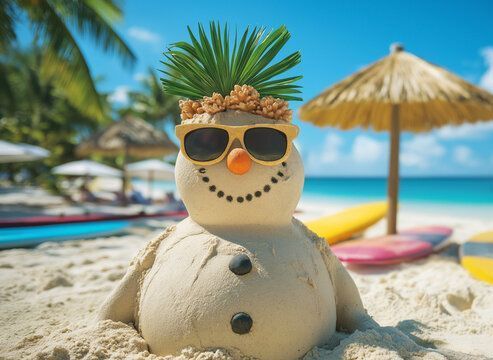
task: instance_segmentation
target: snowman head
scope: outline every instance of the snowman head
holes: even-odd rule
[[[177,159],[175,173],[177,187],[192,219],[202,225],[225,226],[236,226],[263,225],[282,226],[290,222],[302,190],[304,178],[302,160],[292,141],[297,134],[298,128],[288,122],[239,111],[228,110],[211,115],[206,113],[194,116],[177,127],[176,131],[181,143],[181,148]]]
[[[192,219],[201,225],[230,226],[237,228],[241,226],[280,226],[289,224],[299,199],[304,179],[302,162],[293,142],[299,129],[290,123],[292,112],[289,108],[288,101],[302,100],[298,96],[300,87],[294,83],[302,76],[279,76],[301,62],[301,54],[297,51],[277,61],[279,52],[290,38],[290,34],[284,25],[268,32],[264,27],[247,28],[241,36],[237,32],[231,42],[228,26],[210,22],[208,37],[204,26],[198,24],[198,34],[194,34],[189,27],[190,42],[177,42],[165,53],[163,87],[166,93],[187,99],[180,101],[182,124],[175,128],[181,147],[176,163],[175,174],[177,187]]]

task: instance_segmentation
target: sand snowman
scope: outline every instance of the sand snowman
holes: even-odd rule
[[[269,77],[264,83],[255,83],[259,91],[249,85],[233,85],[226,97],[218,92],[201,93],[203,99],[180,101],[183,122],[175,128],[181,147],[176,164],[176,183],[190,216],[149,243],[135,258],[122,281],[102,306],[99,318],[132,323],[147,342],[151,353],[162,355],[177,354],[181,349],[191,346],[198,349],[225,348],[234,355],[260,359],[298,359],[313,347],[327,343],[336,330],[351,331],[376,326],[362,305],[358,291],[348,273],[330,250],[325,241],[311,232],[293,216],[303,185],[304,174],[301,158],[293,143],[299,129],[290,123],[291,112],[286,101],[294,91],[281,91],[296,88],[289,79],[276,85]],[[165,90],[183,96],[198,97],[184,91],[195,82],[188,71],[184,71],[171,80],[164,80]],[[256,50],[269,39],[275,44],[290,35],[282,26],[262,39],[258,29],[253,31]],[[181,49],[204,68],[203,82],[213,81],[207,72],[207,62],[198,55]],[[180,57],[171,53],[168,59],[175,70],[180,70]],[[211,30],[221,34],[221,28],[211,23]],[[299,61],[299,53],[290,56],[295,65]],[[260,69],[250,75],[250,80],[266,69]],[[191,46],[201,46],[193,41]],[[268,46],[260,58],[268,52]]]

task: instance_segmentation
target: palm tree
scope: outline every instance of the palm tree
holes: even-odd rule
[[[180,111],[178,105],[178,97],[171,95],[165,94],[159,79],[153,70],[149,67],[148,74],[140,81],[144,91],[134,91],[129,93],[130,107],[120,110],[121,115],[130,113],[142,118],[159,126],[163,127],[167,121],[177,125],[180,121]]]
[[[46,177],[49,173],[48,168],[74,158],[75,154],[75,148],[80,139],[81,134],[93,132],[101,122],[74,107],[65,90],[57,85],[56,76],[42,76],[40,70],[43,59],[43,51],[35,47],[24,51],[10,49],[8,59],[2,63],[6,73],[5,78],[9,85],[12,99],[8,99],[0,95],[0,127],[3,139],[15,142],[23,142],[44,147],[51,150],[51,156],[41,162],[23,163],[18,165],[14,164],[10,165],[10,172],[14,173],[21,169],[30,171],[33,176],[42,175]],[[110,109],[103,97],[100,101],[103,109]]]
[[[75,107],[86,114],[101,120],[105,117],[104,105],[98,93],[87,62],[75,38],[74,29],[80,35],[88,35],[106,52],[114,52],[123,60],[124,64],[129,65],[134,64],[136,57],[128,46],[118,34],[113,27],[114,22],[121,19],[122,13],[115,0],[38,0],[34,1],[16,0],[0,0],[0,54],[5,54],[16,42],[16,26],[20,19],[25,17],[33,30],[33,41],[40,44],[44,49],[41,60],[40,72],[43,76],[52,77],[58,86],[62,87]],[[5,72],[0,69],[0,87],[6,86]],[[9,87],[4,87],[3,93],[9,93]]]

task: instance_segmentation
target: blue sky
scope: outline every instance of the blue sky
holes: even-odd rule
[[[112,98],[116,105],[125,101],[126,90],[139,87],[139,78],[145,75],[148,67],[159,68],[162,50],[172,42],[188,39],[185,26],[212,20],[224,21],[242,30],[247,25],[262,25],[270,28],[285,24],[293,36],[287,45],[284,54],[300,49],[303,62],[291,73],[304,75],[302,82],[304,99],[309,100],[324,89],[366,65],[388,54],[389,45],[397,41],[403,43],[408,51],[450,70],[470,81],[493,92],[493,27],[491,23],[493,1],[456,1],[452,0],[410,1],[247,1],[184,2],[127,0],[124,5],[124,20],[116,27],[138,56],[138,62],[133,69],[124,68],[113,56],[103,54],[89,41],[83,40],[83,49],[89,60],[93,73],[105,77],[100,85],[101,89],[113,92]],[[447,127],[427,134],[403,134],[401,142],[401,173],[405,176],[493,175],[493,122],[476,125],[467,125],[456,128]],[[387,170],[388,134],[361,130],[345,131],[314,127],[295,118],[295,123],[302,128],[297,143],[305,161],[307,175],[342,176],[384,176]],[[301,103],[294,101],[291,105],[296,112]]]

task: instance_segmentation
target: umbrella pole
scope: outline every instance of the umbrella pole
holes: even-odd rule
[[[398,105],[392,105],[391,114],[390,148],[389,176],[388,181],[388,205],[387,234],[396,234],[397,230],[397,222],[399,179],[399,151],[400,133],[399,110]]]
[[[149,173],[148,182],[148,193],[149,201],[152,205],[152,199],[153,199],[152,195],[153,191],[153,183],[154,179],[153,172],[152,169]]]
[[[127,176],[126,169],[128,158],[128,146],[126,145],[125,147],[123,161],[123,167],[122,186],[122,190],[121,188],[122,196],[122,202],[123,206],[127,206],[128,204],[128,199],[126,193],[127,183],[128,181]]]

